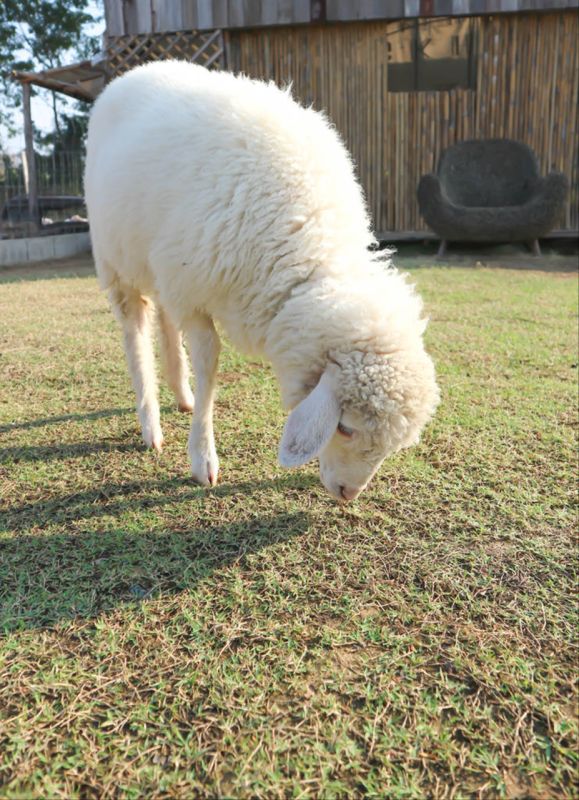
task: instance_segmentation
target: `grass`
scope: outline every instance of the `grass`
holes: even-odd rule
[[[26,272],[0,284],[0,783],[1,798],[379,797],[396,798],[543,798],[576,796],[575,511],[577,345],[575,276],[555,272],[440,267],[412,270],[431,316],[428,339],[443,390],[443,404],[419,447],[391,459],[361,500],[340,508],[323,492],[314,466],[291,473],[278,469],[275,456],[283,419],[271,370],[224,349],[216,421],[222,483],[210,492],[187,480],[187,417],[173,411],[170,394],[163,388],[165,449],[159,458],[141,447],[118,330],[92,275],[32,281]]]

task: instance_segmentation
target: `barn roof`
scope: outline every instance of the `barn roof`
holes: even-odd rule
[[[538,12],[579,9],[579,0],[386,0],[282,0],[180,0],[105,0],[107,37],[175,31],[229,29],[305,24],[414,18],[419,17],[486,15],[503,13]],[[80,100],[93,101],[103,89],[107,79],[107,55],[101,54],[92,60],[34,73],[28,72],[13,72],[12,77],[22,83],[28,83],[59,92]]]
[[[70,65],[33,73],[14,71],[12,77],[22,83],[28,83],[65,94],[77,99],[88,101],[93,101],[104,87],[106,80],[106,62],[103,55],[91,60],[85,61]]]
[[[264,2],[260,0],[104,0],[108,36],[115,36],[190,30],[229,29],[317,23],[325,23],[421,17],[478,15],[526,12],[540,12],[579,8],[579,0],[268,0]]]

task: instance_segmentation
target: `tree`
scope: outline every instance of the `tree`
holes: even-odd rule
[[[50,69],[84,58],[89,58],[98,51],[99,39],[86,33],[87,26],[97,21],[92,12],[90,0],[3,0],[0,4],[0,123],[14,131],[14,110],[21,104],[20,87],[10,78],[11,70],[28,71]],[[50,92],[57,138],[61,133],[61,125],[58,94]]]

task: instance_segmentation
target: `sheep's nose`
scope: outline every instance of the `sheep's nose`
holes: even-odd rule
[[[355,499],[360,493],[361,489],[355,489],[349,488],[341,484],[340,489],[340,494],[343,499],[347,501],[351,501]]]

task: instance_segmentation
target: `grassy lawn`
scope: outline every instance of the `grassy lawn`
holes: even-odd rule
[[[276,452],[283,419],[270,369],[224,349],[216,416],[222,483],[211,492],[189,482],[186,449],[188,418],[173,410],[170,392],[163,387],[165,449],[159,457],[141,448],[120,334],[92,275],[32,280],[24,273],[6,273],[0,288],[0,797],[4,798],[325,798],[541,798],[576,797],[575,578],[574,527],[577,362],[576,275],[553,272],[439,266],[412,270],[432,317],[427,340],[439,372],[444,400],[420,447],[391,459],[359,502],[342,508],[325,495],[314,466],[288,473],[276,466]]]

